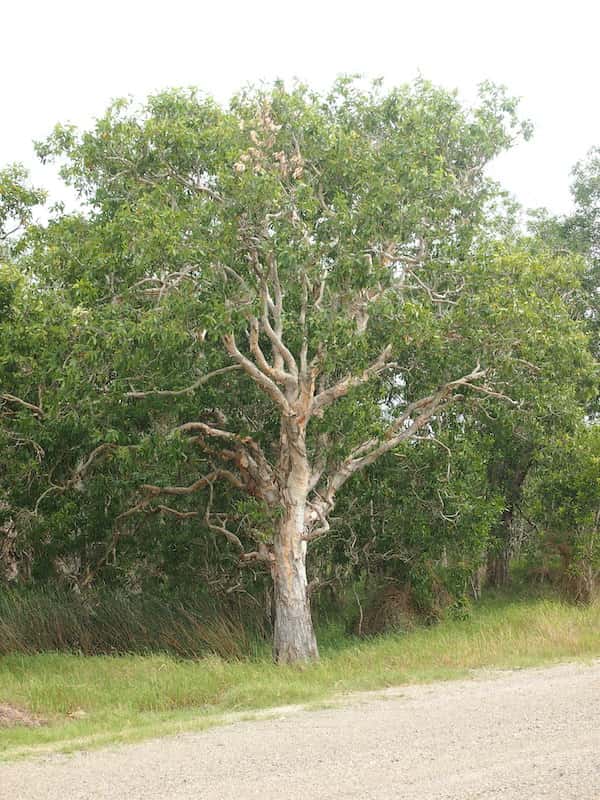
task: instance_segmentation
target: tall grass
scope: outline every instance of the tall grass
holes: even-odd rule
[[[413,682],[460,677],[477,668],[529,666],[552,661],[600,657],[600,605],[574,606],[555,600],[494,600],[482,603],[468,620],[447,620],[438,625],[404,634],[359,640],[342,636],[341,630],[327,629],[320,663],[301,667],[277,667],[264,655],[240,661],[227,661],[214,655],[194,661],[166,655],[106,657],[50,653],[39,655],[14,654],[0,658],[0,703],[10,703],[47,718],[48,725],[32,729],[10,729],[0,733],[0,741],[5,757],[12,757],[30,748],[72,748],[112,741],[125,740],[213,724],[222,715],[236,710],[245,712],[285,704],[315,702],[339,692],[374,689]]]
[[[56,590],[35,589],[0,593],[0,656],[14,653],[33,654],[54,651],[70,652],[85,655],[107,655],[160,652],[182,657],[198,657],[213,653],[226,658],[240,658],[262,650],[268,633],[261,611],[254,603],[238,599],[221,602],[218,609],[204,598],[190,595],[166,599],[144,595],[134,596],[122,592],[94,591],[82,596]]]

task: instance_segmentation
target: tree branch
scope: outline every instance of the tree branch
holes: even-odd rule
[[[196,390],[209,381],[213,377],[241,369],[239,364],[225,367],[206,374],[199,378],[196,382],[185,388],[178,390],[159,390],[137,391],[131,391],[124,394],[125,397],[135,399],[141,399],[154,396],[157,397],[174,397],[192,394]]]
[[[323,494],[316,493],[315,503],[324,515],[333,507],[335,496],[341,487],[352,475],[370,465],[380,457],[394,448],[403,441],[410,439],[431,419],[440,407],[459,399],[462,395],[456,393],[456,389],[463,387],[474,388],[471,382],[485,376],[486,372],[478,364],[472,372],[454,381],[446,383],[435,393],[409,404],[399,417],[388,427],[381,437],[374,437],[364,442],[353,450],[348,457],[344,459],[328,480]],[[477,390],[494,395],[498,394],[480,385]]]
[[[363,371],[361,375],[351,376],[347,376],[333,386],[319,393],[314,399],[311,404],[310,413],[318,416],[322,414],[324,410],[340,398],[344,396],[353,388],[367,382],[373,377],[379,374],[385,369],[393,366],[393,362],[389,361],[389,357],[391,352],[391,345],[388,345],[373,363]]]
[[[79,463],[76,467],[70,478],[63,484],[54,484],[49,487],[38,498],[35,504],[33,513],[37,514],[41,501],[50,494],[54,492],[62,493],[75,486],[83,479],[86,473],[96,459],[104,453],[117,449],[119,445],[112,443],[103,443],[95,448],[84,461]]]
[[[189,422],[179,426],[174,430],[182,432],[200,432],[201,436],[192,438],[192,441],[202,441],[202,435],[234,443],[234,451],[228,450],[214,451],[215,455],[222,460],[233,461],[245,481],[245,490],[252,495],[257,494],[269,505],[277,504],[279,497],[278,483],[273,469],[260,445],[249,436],[243,436],[200,422]]]
[[[43,411],[41,407],[37,405],[28,402],[14,395],[7,393],[0,394],[0,399],[6,402],[15,403],[24,407],[33,412],[34,415],[41,419],[45,416]]]
[[[243,490],[245,489],[244,485],[233,473],[228,470],[217,469],[208,475],[197,480],[189,486],[171,486],[161,487],[156,485],[144,484],[139,489],[153,496],[163,494],[181,496],[189,495],[201,490],[207,486],[211,486],[215,480],[223,479],[227,481],[236,488]]]
[[[259,344],[259,323],[257,319],[253,317],[250,320],[249,345],[260,370],[277,383],[289,385],[290,381],[295,385],[295,381],[291,375],[282,369],[269,364]]]
[[[238,536],[227,529],[224,525],[211,522],[210,518],[213,500],[213,487],[211,482],[209,489],[209,498],[204,516],[206,524],[210,529],[220,533],[223,535],[240,550],[242,554],[245,552],[244,546]]]
[[[282,302],[281,297],[273,303],[269,301],[269,296],[266,284],[261,287],[262,307],[262,311],[261,322],[264,329],[271,342],[274,353],[278,353],[287,365],[289,371],[289,375],[292,379],[297,380],[298,374],[298,369],[295,358],[283,342],[283,338],[280,303]],[[269,308],[273,308],[275,315],[275,328],[272,327],[269,318]]]
[[[200,512],[196,511],[181,511],[162,504],[160,504],[155,507],[148,509],[153,512],[161,512],[170,514],[180,519],[184,519],[193,518],[199,516]]]
[[[240,352],[236,345],[235,338],[233,334],[223,336],[223,342],[228,353],[274,402],[278,406],[288,415],[293,415],[293,410],[284,395],[272,379],[258,368],[258,366]]]

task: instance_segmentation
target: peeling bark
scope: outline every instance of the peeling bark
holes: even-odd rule
[[[281,440],[283,461],[287,464],[287,478],[283,496],[284,511],[279,531],[274,541],[272,571],[274,585],[275,617],[273,649],[275,660],[279,663],[291,663],[318,659],[318,650],[311,616],[306,569],[306,559],[307,543],[304,537],[308,493],[311,471],[306,452],[305,437],[305,428],[290,419],[283,427]]]
[[[279,534],[274,543],[272,572],[274,585],[275,617],[273,649],[274,659],[279,663],[291,663],[318,659],[318,650],[312,620],[307,588],[306,563],[306,542],[302,540],[302,533],[298,529],[298,516],[304,513],[303,509],[293,508],[291,516],[284,520]]]

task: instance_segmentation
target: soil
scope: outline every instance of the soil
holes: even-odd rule
[[[4,704],[0,704],[0,728],[13,727],[19,725],[30,727],[37,727],[42,724],[44,724],[44,720],[26,711],[10,705]]]

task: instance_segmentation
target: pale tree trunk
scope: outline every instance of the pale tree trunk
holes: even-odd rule
[[[274,585],[275,617],[273,647],[275,661],[279,663],[291,663],[318,659],[318,649],[311,616],[306,569],[306,559],[307,543],[304,537],[309,474],[309,465],[304,452],[304,436],[300,434],[290,447],[290,469],[284,494],[285,500],[284,512],[278,533],[274,539],[272,569]]]
[[[306,542],[301,539],[293,520],[285,520],[273,548],[274,560],[272,567],[274,584],[275,618],[273,646],[274,658],[279,663],[291,663],[318,659],[318,650],[313,626],[307,589],[306,564]]]

